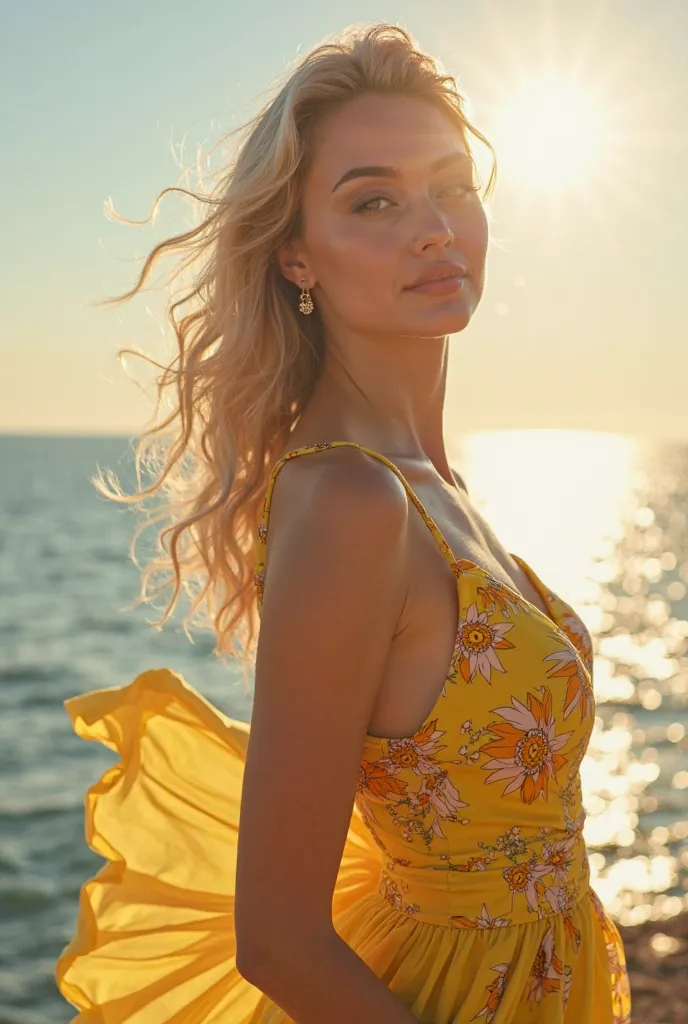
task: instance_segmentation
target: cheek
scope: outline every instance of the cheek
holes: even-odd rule
[[[466,259],[471,283],[471,292],[476,302],[481,300],[485,285],[485,270],[487,249],[489,238],[489,232],[487,219],[482,204],[464,216],[455,228],[455,242],[456,250]]]
[[[369,327],[384,324],[390,315],[389,306],[394,302],[399,260],[399,244],[393,232],[368,230],[355,223],[351,224],[322,225],[317,253],[317,275],[332,314],[352,326]]]
[[[330,314],[353,329],[386,329],[393,314],[399,262],[399,243],[392,232],[368,230],[355,224],[322,225],[316,253],[317,276],[323,292],[323,300]]]
[[[466,256],[470,263],[472,272],[477,276],[481,276],[483,271],[487,249],[489,234],[487,218],[482,203],[465,216],[455,230],[458,248]]]
[[[399,244],[393,232],[371,230],[354,221],[338,225],[329,235],[325,250],[325,260],[343,282],[347,279],[354,281],[373,278],[380,280],[393,271],[395,265],[394,258],[398,251]]]

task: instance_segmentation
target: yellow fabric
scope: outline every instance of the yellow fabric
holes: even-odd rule
[[[623,948],[617,931],[590,887],[584,842],[579,770],[594,721],[591,642],[586,628],[570,606],[548,589],[523,559],[517,559],[549,609],[549,616],[468,560],[457,558],[397,467],[375,451],[354,445],[395,471],[443,551],[458,584],[459,612],[456,645],[444,687],[420,731],[402,740],[367,736],[354,809],[333,899],[335,929],[425,1024],[628,1024],[630,1000]],[[236,971],[233,914],[239,804],[249,727],[222,714],[176,673],[166,668],[143,672],[130,685],[86,693],[65,702],[77,734],[115,749],[121,758],[86,795],[86,839],[107,864],[82,887],[76,934],[56,963],[56,979],[61,992],[80,1012],[73,1020],[92,1024],[291,1024],[290,1019]],[[335,442],[298,448],[277,462],[270,477],[256,549],[256,586],[262,602],[270,502],[276,475],[289,458],[351,443]]]

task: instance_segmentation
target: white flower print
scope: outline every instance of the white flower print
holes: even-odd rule
[[[479,672],[488,683],[492,682],[491,674],[493,669],[502,672],[506,671],[497,654],[498,650],[513,649],[513,645],[505,638],[505,634],[514,627],[515,623],[508,622],[490,623],[487,610],[479,613],[474,602],[467,610],[465,619],[460,619],[453,659],[453,667],[458,670],[465,681],[470,683]]]

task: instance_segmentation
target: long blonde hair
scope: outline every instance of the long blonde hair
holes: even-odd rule
[[[181,269],[193,268],[193,286],[167,308],[179,351],[167,367],[143,355],[143,359],[162,370],[157,379],[157,401],[152,424],[141,436],[136,451],[137,492],[125,494],[111,469],[92,478],[98,492],[114,501],[138,504],[161,494],[165,499],[136,529],[129,552],[137,567],[136,542],[143,529],[165,522],[156,536],[157,555],[144,567],[136,604],[149,603],[160,593],[174,588],[164,613],[153,625],[160,627],[172,615],[182,588],[193,599],[183,629],[192,621],[215,630],[217,656],[229,653],[246,662],[258,634],[258,621],[254,583],[254,544],[269,473],[306,405],[320,373],[325,347],[318,310],[306,318],[298,313],[299,290],[282,276],[273,258],[279,246],[299,233],[301,186],[311,162],[313,130],[328,113],[364,93],[399,94],[429,100],[454,121],[470,153],[468,133],[489,149],[493,164],[483,196],[491,194],[496,164],[490,143],[469,121],[454,77],[443,72],[438,62],[418,49],[406,29],[386,23],[347,29],[333,41],[320,44],[299,61],[271,100],[239,130],[246,134],[214,189],[204,194],[177,187],[166,188],[157,196],[151,216],[165,193],[178,191],[210,209],[194,229],[167,239],[153,247],[132,290],[95,305],[122,303],[139,292],[157,260],[171,252],[182,253]],[[166,418],[154,422],[171,388],[175,406]],[[152,472],[153,482],[142,487],[141,466]],[[178,308],[188,305],[190,310],[177,319]]]

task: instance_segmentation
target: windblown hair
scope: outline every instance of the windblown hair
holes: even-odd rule
[[[193,621],[215,632],[215,655],[231,653],[246,664],[258,634],[254,571],[254,545],[270,468],[282,453],[320,375],[324,354],[323,326],[317,310],[306,318],[298,313],[299,289],[284,278],[273,258],[279,246],[300,234],[302,184],[311,164],[316,126],[344,104],[366,93],[403,95],[430,101],[455,123],[470,154],[469,135],[481,141],[492,154],[492,168],[483,196],[492,193],[496,164],[491,144],[469,121],[454,77],[444,73],[436,60],[417,49],[409,32],[397,26],[385,23],[348,29],[333,41],[320,44],[298,62],[274,96],[252,119],[234,131],[246,133],[213,190],[204,194],[179,187],[166,187],[156,198],[151,217],[166,192],[180,192],[208,209],[194,229],[157,243],[148,256],[133,289],[95,305],[119,304],[139,293],[158,259],[174,251],[183,254],[179,271],[192,267],[193,286],[166,309],[176,337],[177,354],[167,367],[132,349],[119,350],[141,356],[160,370],[153,424],[140,436],[136,452],[137,492],[125,495],[113,471],[93,476],[94,487],[107,498],[143,507],[144,500],[164,497],[137,528],[129,552],[137,568],[136,542],[144,528],[165,523],[156,536],[156,555],[144,568],[136,604],[149,603],[161,592],[173,590],[163,616],[153,624],[159,628],[173,613],[182,588],[193,600],[183,628]],[[173,407],[169,415],[155,422],[171,388]],[[142,486],[141,466],[153,473],[152,483]]]

